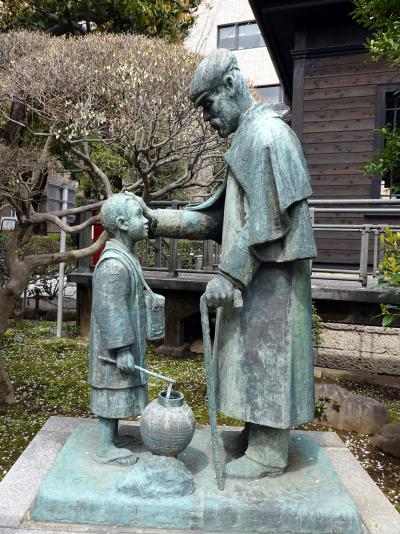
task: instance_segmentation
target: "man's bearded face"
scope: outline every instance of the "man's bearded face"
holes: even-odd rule
[[[240,109],[235,99],[231,95],[229,90],[223,86],[220,86],[213,91],[205,94],[200,103],[203,110],[203,118],[206,123],[209,122],[211,127],[217,131],[220,137],[226,138],[238,128],[241,114]]]

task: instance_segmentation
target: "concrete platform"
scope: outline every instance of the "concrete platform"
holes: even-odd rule
[[[110,532],[123,533],[149,534],[167,532],[166,528],[154,529],[141,527],[138,521],[140,514],[130,505],[131,512],[130,517],[136,518],[132,526],[82,525],[61,523],[41,523],[32,521],[30,514],[31,507],[41,483],[53,464],[58,453],[71,434],[78,426],[83,424],[81,433],[87,437],[93,434],[93,421],[70,418],[51,417],[0,484],[0,534],[51,534],[92,532],[105,534]],[[327,432],[293,432],[292,443],[292,450],[296,456],[296,442],[305,444],[303,456],[295,458],[295,463],[300,469],[293,469],[288,474],[286,488],[281,485],[281,490],[288,498],[300,476],[302,470],[308,470],[310,487],[318,485],[314,503],[319,500],[320,505],[324,505],[322,494],[326,489],[324,480],[315,478],[318,463],[315,456],[307,456],[311,451],[310,445],[312,437],[321,447],[320,457],[329,457],[331,463],[342,482],[356,504],[363,521],[365,532],[380,534],[394,534],[400,532],[400,516],[343,444],[336,434]],[[200,429],[197,433],[196,441],[192,445],[192,453],[188,449],[186,461],[197,464],[199,471],[194,475],[199,488],[202,476],[209,482],[208,491],[216,494],[214,479],[204,466],[205,457],[195,452],[199,440],[204,442],[205,429]],[[192,514],[189,528],[167,530],[171,534],[187,532],[196,532],[196,528],[204,527],[198,514]],[[261,501],[265,498],[265,487],[262,491],[262,484],[268,483],[271,488],[271,496],[279,487],[279,479],[266,479],[258,481]],[[228,481],[223,498],[229,500],[236,491],[241,501],[245,501],[245,494],[237,492],[237,481]],[[341,485],[337,477],[328,470],[324,475],[330,477],[337,490]],[[62,485],[71,482],[62,478],[53,479],[61,491]],[[353,534],[353,530],[344,531],[335,528],[323,532]],[[235,528],[236,522],[231,522],[230,527],[225,532],[246,532]],[[267,533],[280,531],[272,530],[265,525],[259,532]],[[186,506],[175,508],[175,515],[180,515]],[[77,464],[73,463],[67,467],[76,474]],[[77,486],[81,484],[79,476],[75,481],[74,491],[78,492]],[[130,433],[136,433],[135,425],[131,424],[128,429]],[[287,534],[298,534],[301,530],[289,530]],[[232,518],[232,510],[227,510],[227,519]],[[209,493],[210,507],[215,500]],[[333,506],[333,512],[340,516],[340,511]],[[301,493],[304,497],[306,488],[302,487]],[[252,527],[247,532],[258,532]],[[342,501],[347,507],[349,501]],[[247,522],[252,516],[248,513]],[[274,505],[271,500],[267,505]]]

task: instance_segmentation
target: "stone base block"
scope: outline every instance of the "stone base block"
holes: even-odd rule
[[[163,356],[169,356],[177,358],[181,358],[185,357],[188,353],[189,352],[190,344],[189,343],[185,343],[179,346],[173,346],[163,345],[159,346],[156,350],[157,354]]]
[[[130,470],[137,469],[150,453],[144,450],[139,437],[138,428],[134,429],[135,445],[132,449],[139,455],[139,462],[133,466],[100,465],[91,459],[97,444],[97,427],[94,423],[81,425],[71,436],[57,458],[39,490],[32,512],[33,521],[90,524],[117,525],[124,527],[159,528],[163,532],[174,529],[251,534],[261,533],[276,534],[362,534],[362,526],[357,508],[335,472],[329,460],[317,443],[303,432],[291,435],[289,462],[289,468],[285,474],[276,478],[266,478],[254,481],[226,480],[223,492],[217,489],[210,450],[210,433],[208,429],[198,429],[190,446],[179,457],[193,476],[195,484],[195,493],[181,497],[173,496],[160,496],[156,498],[140,498],[118,492],[118,486]],[[234,431],[229,431],[222,436],[221,442],[229,446],[228,441],[238,434]],[[224,452],[224,462],[232,458]]]
[[[245,532],[256,532],[253,528],[253,510],[256,506],[264,514],[270,511],[269,523],[273,522],[272,530],[266,525],[262,532],[268,534],[283,526],[284,517],[278,514],[279,510],[286,515],[296,494],[298,507],[311,503],[305,498],[309,487],[316,493],[319,486],[326,491],[326,484],[321,485],[314,469],[320,462],[312,463],[313,454],[303,456],[304,465],[296,463],[281,482],[281,490],[276,493],[279,502],[274,502],[278,479],[266,479],[256,483],[254,497],[249,501],[246,487],[253,484],[229,480],[223,493],[216,490],[213,471],[208,465],[209,452],[199,451],[199,456],[193,460],[193,449],[201,436],[207,436],[207,431],[200,429],[195,433],[195,439],[182,457],[187,465],[197,466],[194,478],[197,485],[194,494],[178,500],[172,499],[153,499],[151,506],[150,522],[154,521],[153,515],[165,515],[160,505],[165,503],[167,511],[175,508],[174,518],[182,516],[181,508],[187,510],[187,499],[194,499],[196,507],[187,521],[192,527],[175,530],[171,524],[166,528],[156,528],[136,526],[135,518],[149,510],[150,503],[143,507],[143,501],[127,499],[123,517],[132,517],[132,526],[118,526],[119,520],[112,526],[106,523],[81,524],[66,522],[38,522],[31,519],[32,505],[47,474],[52,477],[53,469],[65,459],[63,448],[73,432],[80,426],[88,425],[86,436],[94,431],[93,420],[67,417],[50,417],[5,477],[0,483],[0,534],[111,534],[187,534],[199,532],[197,524],[210,524],[213,517],[212,511],[219,507],[219,518],[235,528],[235,504],[243,497],[243,501],[237,509],[242,515],[244,506],[249,506]],[[336,434],[332,432],[304,432],[292,431],[292,451],[298,437],[307,438],[304,443],[314,440],[323,452],[321,458],[329,457],[330,465],[327,475],[329,480],[333,468],[333,487],[337,489],[338,476],[352,498],[360,514],[365,534],[392,534],[400,532],[400,515],[376,485]],[[64,468],[68,480],[52,478],[55,486],[54,498],[62,499],[62,489],[75,484],[73,490],[83,484],[89,487],[98,467],[91,465],[93,469],[82,473],[79,462],[75,464],[71,456]],[[111,483],[110,476],[114,469],[110,466],[102,466],[101,485],[95,490],[103,501]],[[138,422],[130,422],[123,425],[123,433],[138,435]],[[74,513],[78,514],[81,506],[92,498],[89,488],[86,495],[79,490],[80,498]],[[224,444],[229,436],[235,436],[238,428],[220,428]],[[334,507],[339,503],[328,496],[325,502],[322,494],[317,503]],[[205,488],[201,491],[199,482],[206,478],[210,494]],[[286,534],[297,534],[301,531],[296,526]],[[319,516],[320,508],[314,508],[309,513]],[[124,477],[132,467],[120,468]],[[270,497],[265,501],[265,490],[270,486]],[[331,531],[337,533],[334,521],[331,525]],[[301,477],[303,471],[306,483],[303,487]],[[235,532],[228,526],[225,533]],[[202,503],[211,503],[205,510]],[[86,457],[86,463],[91,455],[88,450]],[[200,531],[204,534],[210,534],[210,531]],[[350,529],[346,534],[355,534]],[[109,495],[115,495],[114,488]]]

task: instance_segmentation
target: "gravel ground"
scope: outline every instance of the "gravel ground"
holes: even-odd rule
[[[400,459],[392,456],[370,446],[369,441],[371,436],[354,432],[343,431],[330,428],[330,430],[336,431],[349,449],[400,513]],[[371,397],[386,405],[393,421],[400,421],[400,390],[395,388],[391,388],[373,385],[357,383],[347,380],[333,380],[325,379],[322,381],[336,384],[345,388],[359,395]],[[309,424],[302,427],[312,430],[327,430],[327,427],[319,424]]]

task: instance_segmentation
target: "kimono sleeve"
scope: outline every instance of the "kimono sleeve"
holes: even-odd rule
[[[220,271],[244,286],[248,286],[251,281],[261,262],[251,251],[249,244],[249,226],[246,224],[233,245],[222,261],[220,267]]]
[[[100,333],[103,345],[107,349],[115,349],[130,345],[134,342],[134,334],[131,322],[131,313],[130,306],[131,300],[132,282],[129,271],[125,265],[117,259],[110,258],[104,260],[97,266],[93,280],[93,299],[92,301],[93,311]]]
[[[209,199],[199,205],[182,210],[170,209],[153,210],[153,215],[154,219],[151,229],[153,236],[158,236],[198,240],[211,239],[219,243],[222,239],[223,213],[224,208],[226,181]]]

